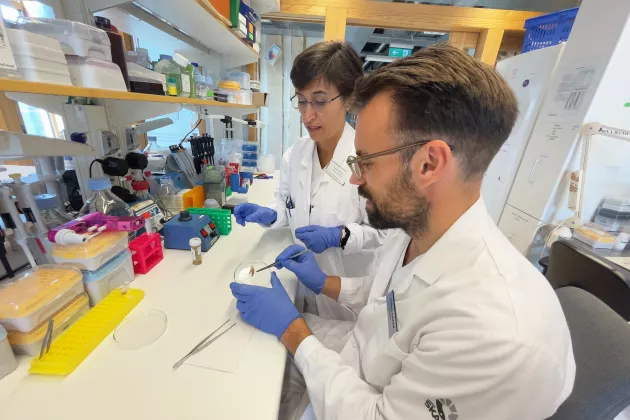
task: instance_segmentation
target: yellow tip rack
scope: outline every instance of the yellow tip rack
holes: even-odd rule
[[[99,303],[54,341],[49,351],[42,359],[34,358],[31,362],[30,373],[49,375],[57,375],[64,376],[73,372],[82,362],[120,323],[144,297],[144,291],[137,289],[129,289],[124,295],[119,289],[115,289]]]

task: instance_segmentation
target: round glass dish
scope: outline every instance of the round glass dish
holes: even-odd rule
[[[124,348],[130,350],[142,348],[158,340],[164,333],[167,327],[167,318],[165,314],[158,310],[146,310],[132,315],[124,320],[116,329],[113,334],[114,340]]]
[[[255,272],[258,270],[266,266],[267,264],[259,260],[245,260],[236,269],[234,273],[234,281],[238,283],[266,287],[270,282],[270,270],[264,270],[260,272]]]

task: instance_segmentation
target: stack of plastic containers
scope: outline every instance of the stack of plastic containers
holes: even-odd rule
[[[242,154],[243,156],[241,168],[240,172],[256,172],[258,163],[258,144],[255,142],[244,142],[242,146]]]
[[[55,332],[60,333],[72,323],[85,313],[87,306],[87,298],[83,292],[83,286],[81,280],[81,272],[74,267],[55,265],[41,265],[9,280],[0,285],[0,323],[8,332],[8,338],[16,353],[22,353],[32,355],[38,354],[47,329],[48,322],[51,318],[55,319]]]
[[[69,70],[59,41],[45,36],[21,30],[7,29],[7,33],[18,69],[22,75],[22,79],[37,82],[67,85],[72,85]]]
[[[72,83],[77,86],[118,90],[127,90],[125,82],[120,67],[112,62],[112,51],[108,33],[102,30],[86,24],[60,19],[22,17],[18,19],[18,28],[51,38],[59,41],[67,61]]]
[[[211,167],[206,167],[203,171],[203,186],[206,199],[215,199],[220,206],[225,205],[226,200],[226,196],[225,192],[226,188],[225,167],[221,165]]]
[[[131,255],[128,249],[128,232],[103,232],[81,244],[61,245],[54,245],[52,252],[53,259],[56,263],[72,265],[82,270],[84,286],[90,298],[91,306],[95,305],[114,289],[126,283],[133,281],[134,276],[131,261]]]

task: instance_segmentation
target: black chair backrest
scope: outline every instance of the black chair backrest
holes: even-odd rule
[[[627,321],[630,321],[630,288],[624,280],[624,276],[618,267],[612,263],[602,261],[586,253],[581,252],[561,241],[557,241],[552,244],[549,257],[549,265],[545,275],[554,289],[571,286],[585,290],[599,299],[611,308]]]
[[[630,358],[627,353],[630,348],[630,325],[610,308],[594,296],[580,289],[572,287],[567,287],[556,290],[569,326],[576,365],[576,376],[573,392],[549,420],[612,420],[630,404]]]

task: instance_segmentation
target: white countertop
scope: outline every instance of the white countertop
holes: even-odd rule
[[[190,251],[165,250],[165,258],[147,275],[136,277],[131,287],[143,289],[147,295],[131,314],[144,310],[159,309],[169,317],[166,333],[152,345],[136,350],[125,350],[116,343],[110,334],[74,372],[66,377],[28,375],[30,357],[21,357],[18,369],[0,381],[0,419],[89,419],[93,420],[186,419],[277,419],[286,354],[286,350],[276,338],[255,330],[235,374],[186,365],[173,372],[172,366],[203,338],[221,324],[233,300],[228,285],[232,281],[234,269],[245,259],[258,259],[271,263],[279,252],[293,242],[289,229],[266,230],[254,224],[244,228],[234,223],[234,227],[230,235],[221,238],[204,256],[202,265],[193,267]],[[278,180],[277,172],[272,180],[255,180],[248,196],[250,202],[265,204],[271,202]],[[295,296],[296,278],[286,270],[280,270],[279,276],[291,296]]]

